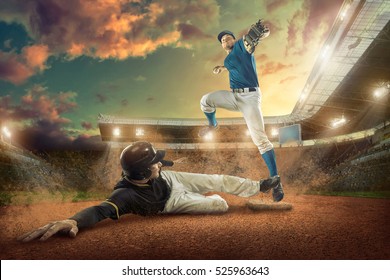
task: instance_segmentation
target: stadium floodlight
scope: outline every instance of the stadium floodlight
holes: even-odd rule
[[[272,136],[274,137],[279,135],[279,130],[276,128],[272,128],[271,133]]]
[[[308,95],[309,85],[307,84],[303,90],[300,96],[299,101],[299,102],[303,102],[307,97]]]
[[[206,141],[210,141],[213,140],[214,136],[212,132],[207,133],[205,136],[204,134],[204,138]]]
[[[307,96],[307,94],[303,92],[300,97],[299,101],[301,102],[305,100]]]
[[[117,127],[113,129],[113,135],[116,136],[120,136],[121,134],[121,132],[119,128]]]
[[[348,13],[349,7],[350,9],[350,4],[347,4],[343,10],[340,15],[340,20],[343,21]]]
[[[2,129],[3,135],[5,135],[7,138],[11,138],[11,134],[12,135],[10,131],[7,127],[3,127]]]
[[[323,57],[321,58],[325,58],[326,55],[327,57],[330,47],[329,45],[326,45],[324,50],[323,51],[321,56]]]
[[[343,11],[340,16],[340,20],[343,21],[346,15],[346,11]]]
[[[380,87],[382,88],[377,88],[374,92],[374,96],[376,99],[380,99],[385,96],[388,91],[389,90],[385,87]]]
[[[144,136],[145,134],[144,129],[140,128],[136,128],[135,135],[138,136]]]
[[[349,5],[346,5],[346,6],[343,10],[340,15],[340,20],[343,21],[347,14],[348,8],[349,10]]]
[[[340,117],[342,118],[334,119],[331,124],[333,128],[336,128],[341,126],[345,124],[346,122],[346,120],[344,116]]]

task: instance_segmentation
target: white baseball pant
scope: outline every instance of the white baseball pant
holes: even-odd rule
[[[234,176],[224,175],[217,175],[201,174],[182,172],[162,171],[161,174],[171,188],[171,194],[162,213],[181,213],[200,214],[223,213],[228,210],[228,204],[222,197],[216,194],[207,196],[203,195],[208,192],[223,192],[245,197],[249,197],[258,194],[260,188],[259,183],[260,182]]]
[[[261,92],[258,87],[256,91],[239,93],[235,93],[225,90],[221,90],[209,93],[203,96],[200,102],[202,112],[210,113],[214,112],[218,108],[223,108],[232,111],[240,111],[242,112],[253,142],[258,148],[261,154],[273,149],[273,145],[269,140],[265,132],[264,123],[262,113],[260,108],[261,104]]]

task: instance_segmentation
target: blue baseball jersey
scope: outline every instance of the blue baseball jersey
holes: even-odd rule
[[[227,56],[224,61],[224,66],[228,69],[229,73],[230,87],[231,89],[253,87],[258,87],[259,85],[257,76],[256,65],[253,53],[252,54],[248,53],[244,46],[243,39],[239,39],[234,45],[232,50]]]

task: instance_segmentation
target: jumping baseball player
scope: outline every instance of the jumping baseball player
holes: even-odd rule
[[[169,213],[181,213],[198,214],[223,213],[228,210],[227,202],[217,194],[206,196],[204,194],[211,191],[225,192],[244,197],[252,196],[262,192],[266,192],[275,186],[275,181],[268,179],[258,181],[225,175],[212,175],[167,171],[160,171],[163,165],[173,165],[173,162],[164,160],[165,150],[156,150],[151,143],[139,141],[134,143],[123,150],[120,157],[122,169],[122,177],[116,185],[109,198],[99,205],[87,208],[67,219],[50,223],[42,227],[20,236],[18,240],[26,242],[39,238],[42,242],[58,232],[64,232],[74,238],[79,230],[90,227],[102,220],[108,218],[116,220],[122,215],[130,213],[142,215],[151,215]]]
[[[224,66],[217,66],[213,69],[213,73],[218,74],[226,70],[229,70],[229,76],[231,91],[223,90],[215,91],[207,94],[202,97],[200,103],[201,109],[208,119],[209,125],[199,131],[199,136],[201,137],[219,128],[216,119],[216,108],[222,108],[233,111],[240,111],[242,112],[252,139],[257,147],[269,170],[271,179],[277,182],[272,192],[274,201],[278,202],[282,200],[284,196],[283,188],[278,174],[274,149],[265,132],[264,123],[261,108],[261,93],[258,81],[254,56],[255,47],[258,45],[259,41],[269,36],[270,30],[264,25],[260,19],[256,24],[252,25],[247,34],[240,39],[236,41],[234,34],[227,30],[220,32],[217,38],[220,42],[227,55],[224,61]]]

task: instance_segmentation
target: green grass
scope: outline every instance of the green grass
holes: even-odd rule
[[[390,191],[355,191],[357,192],[349,191],[337,191],[339,192],[333,191],[335,192],[327,191],[309,191],[305,194],[318,195],[339,196],[355,197],[374,198],[390,198]]]
[[[87,192],[83,191],[78,191],[74,197],[72,198],[72,202],[77,202],[90,200],[91,198],[91,194]]]
[[[13,201],[14,194],[7,192],[5,192],[1,191],[0,194],[0,206],[7,206],[12,204],[12,199]]]

